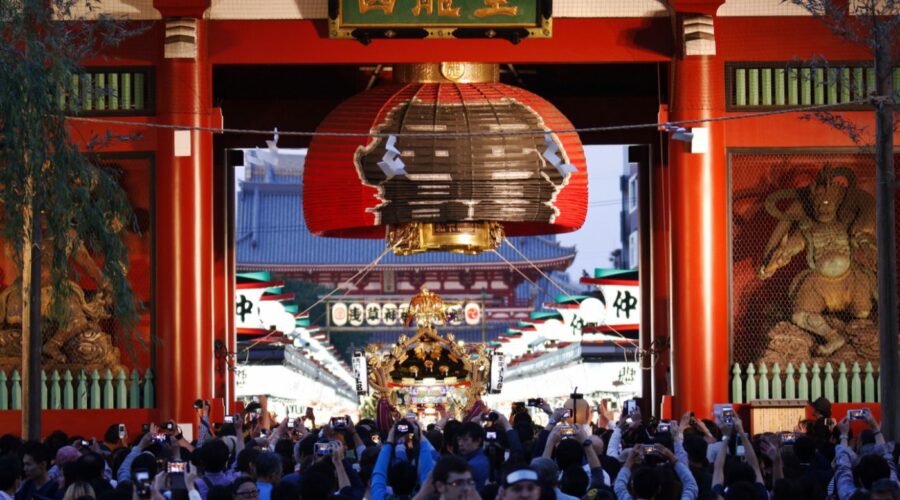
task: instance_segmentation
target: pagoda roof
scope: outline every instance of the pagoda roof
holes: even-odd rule
[[[275,272],[322,270],[358,269],[376,259],[385,249],[384,239],[373,240],[317,237],[309,231],[304,220],[301,183],[301,168],[290,171],[252,167],[247,180],[242,181],[237,201],[236,261],[239,270],[266,269]],[[509,269],[509,265],[492,251],[474,255],[467,255],[444,252],[427,252],[410,256],[399,256],[389,253],[380,261],[379,268],[395,269],[416,268],[426,265],[430,268],[481,268]],[[513,237],[509,240],[532,262],[544,269],[565,269],[570,265],[576,254],[576,248],[563,246],[552,236]],[[503,244],[498,251],[504,258],[523,270],[532,266],[508,245]]]

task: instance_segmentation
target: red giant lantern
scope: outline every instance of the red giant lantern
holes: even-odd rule
[[[355,238],[386,238],[396,253],[405,254],[428,250],[445,250],[472,253],[497,247],[504,234],[514,236],[568,232],[581,227],[587,210],[587,176],[583,149],[577,134],[569,131],[574,126],[549,102],[523,89],[498,83],[499,66],[490,64],[444,63],[394,66],[394,83],[379,86],[345,101],[322,122],[316,132],[380,134],[369,137],[318,135],[312,140],[306,160],[303,187],[304,213],[308,227],[316,235]]]

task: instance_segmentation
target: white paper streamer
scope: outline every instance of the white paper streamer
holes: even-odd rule
[[[387,139],[385,149],[385,153],[382,160],[378,162],[378,165],[387,177],[389,179],[398,175],[407,175],[405,168],[405,164],[400,157],[400,152],[395,146],[397,139],[397,137],[391,134]]]
[[[542,156],[549,162],[559,171],[561,175],[565,176],[577,171],[577,167],[569,163],[564,163],[562,158],[559,152],[559,148],[557,144],[553,139],[551,133],[545,133],[545,140],[546,148]]]

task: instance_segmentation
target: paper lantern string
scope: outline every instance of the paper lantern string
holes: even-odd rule
[[[394,135],[389,135],[386,141],[385,152],[382,161],[378,161],[378,165],[387,177],[389,179],[390,179],[398,175],[407,175],[405,168],[405,164],[400,158],[400,152],[395,145],[398,138]]]
[[[569,163],[564,163],[557,144],[553,139],[551,133],[545,133],[545,140],[546,148],[542,156],[555,167],[563,177],[577,171],[577,167]]]

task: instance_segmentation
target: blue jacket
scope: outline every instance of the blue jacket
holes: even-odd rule
[[[371,484],[371,500],[382,500],[386,497],[387,491],[387,476],[391,461],[391,456],[394,452],[394,447],[391,443],[386,443],[381,446],[379,455],[372,473]],[[419,456],[417,468],[420,485],[424,483],[434,466],[435,462],[434,457],[436,453],[430,442],[426,439],[422,439],[419,444]],[[405,457],[405,453],[398,454]]]
[[[479,448],[474,452],[468,455],[462,456],[462,458],[466,460],[472,470],[472,475],[476,485],[476,489],[481,492],[490,476],[490,464],[486,455],[484,454],[483,449]]]

